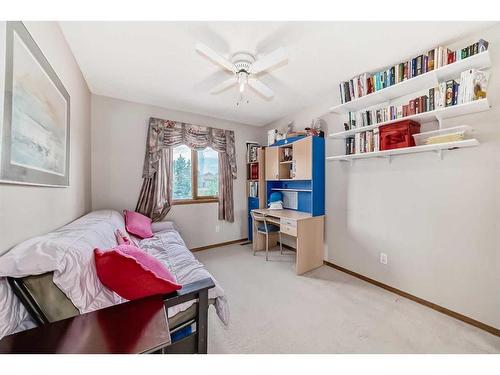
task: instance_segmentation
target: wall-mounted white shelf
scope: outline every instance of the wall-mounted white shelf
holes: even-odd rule
[[[489,51],[485,51],[434,70],[383,89],[339,105],[330,108],[330,112],[339,113],[353,112],[403,96],[422,90],[435,87],[439,84],[437,83],[458,77],[461,72],[474,68],[479,69],[491,67],[491,61]]]
[[[305,192],[312,192],[312,190],[310,189],[303,189],[285,188],[273,188],[270,190],[277,191],[288,191]]]
[[[391,157],[397,155],[418,153],[425,152],[440,152],[444,150],[450,150],[468,147],[478,146],[479,142],[475,139],[469,139],[465,140],[429,145],[424,145],[411,147],[387,150],[375,152],[364,153],[347,155],[343,155],[327,157],[327,161],[351,161],[359,159],[374,158],[380,158]]]
[[[372,130],[381,126],[390,124],[405,120],[412,120],[423,123],[431,121],[436,121],[484,111],[488,110],[490,106],[487,98],[466,103],[442,108],[432,111],[425,112],[393,120],[391,120],[375,124],[346,131],[329,134],[328,138],[339,139],[344,139],[358,133]]]

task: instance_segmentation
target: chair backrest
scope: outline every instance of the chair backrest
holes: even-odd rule
[[[267,221],[265,215],[251,211],[251,213],[253,220],[253,225],[254,225],[256,230],[259,231],[258,224],[258,222],[262,222],[264,223],[265,231],[266,233],[268,230],[267,225]]]

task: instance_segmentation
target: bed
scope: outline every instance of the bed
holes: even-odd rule
[[[101,284],[97,276],[93,259],[93,248],[107,249],[116,246],[115,230],[119,229],[125,231],[124,219],[120,213],[110,210],[93,211],[73,222],[51,233],[28,240],[18,245],[0,257],[0,320],[0,337],[21,330],[44,324],[125,302],[125,300]],[[154,225],[152,238],[139,241],[139,247],[161,261],[176,278],[177,282],[183,285],[184,297],[179,298],[172,294],[167,304],[169,324],[172,333],[189,326],[190,322],[195,322],[199,311],[199,296],[196,292],[196,285],[204,280],[211,279],[215,286],[208,290],[208,304],[214,307],[216,312],[223,324],[228,324],[229,318],[228,304],[223,290],[217,281],[193,255],[187,248],[179,233],[171,222],[163,222]],[[178,345],[179,349],[172,345],[172,352],[196,352],[191,345]]]

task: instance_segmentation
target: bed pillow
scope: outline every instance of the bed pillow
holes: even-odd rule
[[[151,219],[139,213],[132,211],[124,210],[125,226],[126,230],[131,234],[135,235],[141,239],[153,237],[152,227],[151,223]]]
[[[104,285],[125,299],[132,300],[154,295],[168,294],[181,288],[171,273],[163,265],[160,261],[135,246],[127,245],[120,245],[115,248],[105,251],[94,249],[94,255],[97,273],[100,280]]]

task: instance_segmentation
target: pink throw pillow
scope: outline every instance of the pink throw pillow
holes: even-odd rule
[[[168,294],[181,288],[181,285],[176,283],[175,278],[163,264],[157,259],[138,248],[130,245],[120,245],[115,248],[105,251],[94,249],[94,255],[97,273],[100,280],[104,285],[115,292],[122,297],[128,300],[132,300],[154,295]]]
[[[141,239],[153,237],[152,227],[151,223],[151,219],[139,213],[131,211],[124,210],[125,226],[127,232],[141,238]]]

